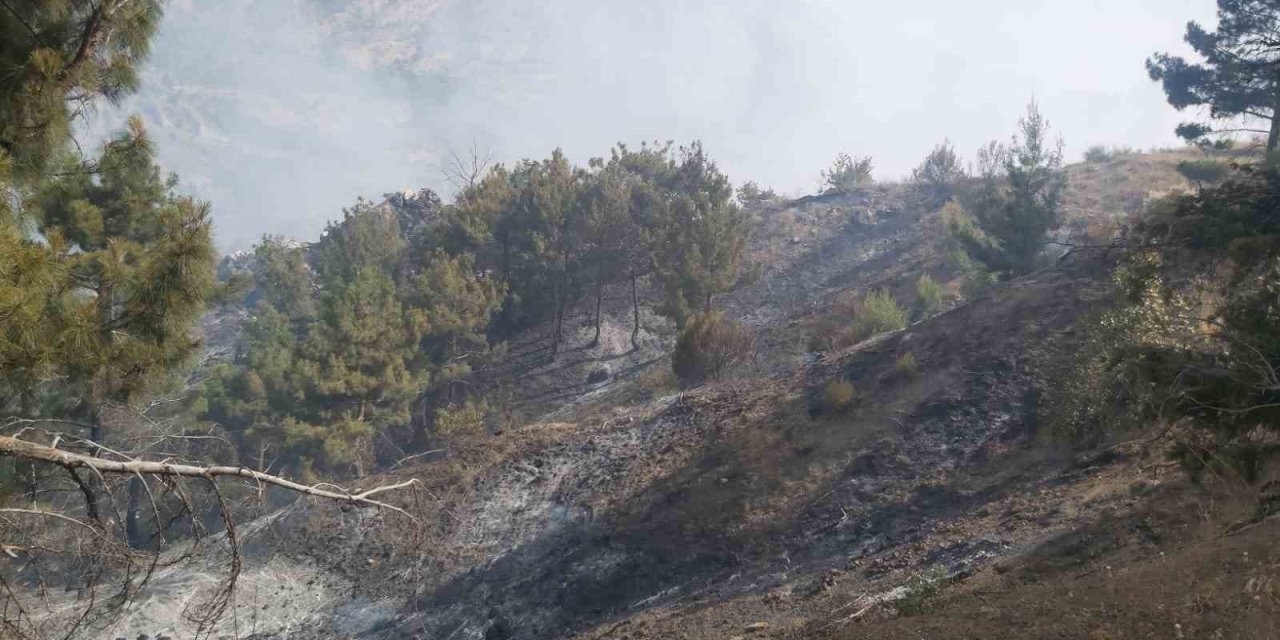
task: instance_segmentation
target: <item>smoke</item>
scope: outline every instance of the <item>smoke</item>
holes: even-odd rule
[[[819,172],[840,151],[873,156],[878,178],[903,178],[936,142],[949,137],[966,155],[988,139],[1008,137],[1029,98],[1036,97],[1074,158],[1090,144],[1171,145],[1177,116],[1143,72],[1143,60],[1156,50],[1182,50],[1180,35],[1188,19],[1212,22],[1213,0],[1052,1],[1024,0],[865,2],[849,0],[542,0],[174,0],[169,6],[139,93],[122,110],[142,114],[157,141],[163,166],[179,173],[185,190],[213,202],[219,242],[226,249],[245,248],[266,232],[310,239],[357,198],[426,185],[450,195],[440,168],[450,150],[479,146],[504,162],[544,155],[559,146],[578,162],[605,153],[616,142],[701,139],[736,184],[749,179],[793,195],[814,190]],[[121,122],[114,111],[93,122],[98,134]]]

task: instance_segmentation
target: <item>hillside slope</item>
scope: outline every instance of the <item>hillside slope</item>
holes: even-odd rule
[[[1133,442],[1080,452],[1044,433],[1043,402],[1054,365],[1079,347],[1075,322],[1102,307],[1108,294],[1106,252],[1081,253],[1039,273],[953,299],[947,309],[901,330],[821,355],[806,348],[808,319],[829,312],[834,300],[879,286],[906,292],[920,273],[944,273],[939,215],[914,206],[903,188],[888,186],[848,198],[812,198],[763,210],[751,251],[762,273],[752,285],[717,302],[757,333],[756,371],[740,379],[683,393],[646,389],[645,374],[665,367],[672,329],[647,313],[641,350],[631,351],[627,299],[611,292],[602,344],[590,348],[585,305],[564,355],[548,364],[537,330],[515,343],[514,356],[485,375],[516,389],[524,421],[455,446],[447,457],[389,474],[420,479],[425,489],[405,502],[427,526],[390,514],[299,503],[245,527],[246,561],[234,612],[218,632],[265,638],[502,638],[961,637],[1145,637],[1143,628],[1176,637],[1262,637],[1276,620],[1278,565],[1273,522],[1224,539],[1217,523],[1234,516],[1235,503],[1190,486],[1150,442]],[[1180,155],[1168,153],[1074,167],[1069,228],[1123,220],[1150,195],[1180,186],[1171,169]],[[218,557],[201,570],[179,565],[164,570],[113,633],[190,634],[180,607],[218,584]],[[949,581],[931,614],[899,617],[896,599],[919,591],[922,575]],[[822,387],[840,378],[859,391],[854,407],[832,416],[818,410]],[[602,366],[609,375],[587,381]]]

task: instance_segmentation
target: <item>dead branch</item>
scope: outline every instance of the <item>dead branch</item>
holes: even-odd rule
[[[220,477],[235,477],[253,480],[262,484],[277,486],[298,493],[350,504],[373,506],[397,512],[416,522],[415,518],[402,508],[371,498],[379,494],[418,485],[417,479],[372,488],[355,494],[336,487],[332,490],[322,489],[314,485],[306,485],[243,467],[221,466],[202,466],[140,460],[119,461],[92,457],[55,448],[8,436],[0,436],[0,456],[10,456],[26,460],[56,465],[71,470],[82,468],[101,474],[150,475],[160,477],[183,477],[213,479]]]

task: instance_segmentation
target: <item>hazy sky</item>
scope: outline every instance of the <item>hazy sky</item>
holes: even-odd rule
[[[1158,86],[1147,79],[1142,63],[1153,51],[1186,50],[1180,39],[1188,19],[1213,23],[1213,0],[902,0],[538,0],[171,0],[139,94],[124,107],[145,117],[159,144],[161,163],[181,176],[185,190],[213,201],[219,242],[224,249],[245,248],[266,232],[311,240],[355,198],[428,185],[449,196],[439,165],[447,150],[478,144],[504,162],[545,155],[558,145],[579,162],[604,153],[617,141],[701,139],[736,184],[749,179],[793,195],[814,191],[819,171],[840,151],[873,156],[879,177],[902,177],[939,141],[948,137],[967,158],[985,140],[1008,137],[1029,98],[1036,97],[1074,160],[1091,144],[1170,145],[1179,115],[1166,105]],[[99,131],[119,124],[119,115],[102,114],[92,126]]]

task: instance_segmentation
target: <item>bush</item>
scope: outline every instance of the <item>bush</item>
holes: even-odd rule
[[[649,399],[654,399],[663,396],[679,388],[679,381],[671,369],[663,367],[657,367],[647,371],[639,377],[637,384],[642,394]]]
[[[1207,186],[1220,182],[1226,177],[1229,171],[1229,166],[1221,161],[1206,158],[1196,160],[1179,162],[1176,168],[1179,174],[1196,185],[1198,189],[1203,189]]]
[[[840,153],[836,158],[830,169],[822,172],[824,193],[831,194],[843,194],[852,193],[871,186],[874,182],[872,178],[872,158],[868,156],[854,158],[845,153]]]
[[[956,185],[965,175],[959,159],[949,141],[945,141],[933,149],[930,153],[912,173],[912,181],[915,191],[926,199],[931,206],[941,205],[949,199],[954,193]]]
[[[881,289],[869,293],[864,299],[856,312],[852,329],[852,336],[856,343],[878,334],[901,329],[907,325],[907,314],[888,291]]]
[[[1113,147],[1109,148],[1103,145],[1095,145],[1088,148],[1084,155],[1084,160],[1089,163],[1098,163],[1107,162],[1122,156],[1136,153],[1135,150],[1129,147]]]
[[[777,200],[778,196],[771,188],[761,189],[754,181],[748,181],[739,187],[737,194],[737,198],[740,204],[745,207],[750,207],[763,205]]]
[[[937,311],[941,306],[943,297],[942,288],[929,274],[923,274],[916,282],[916,310],[919,317],[927,316]]]
[[[1111,152],[1103,145],[1095,145],[1088,148],[1084,154],[1084,161],[1090,163],[1100,163],[1110,161],[1113,157]]]
[[[828,415],[832,415],[840,413],[848,409],[853,403],[856,397],[856,390],[850,382],[843,380],[832,380],[824,386],[820,403],[821,413]]]
[[[894,367],[894,371],[895,377],[904,378],[909,378],[914,376],[918,370],[918,361],[912,352],[906,352],[897,358]]]
[[[488,411],[484,403],[476,400],[469,400],[463,404],[450,407],[442,407],[437,410],[435,416],[435,432],[442,436],[458,436],[475,434],[482,431]]]
[[[693,386],[709,380],[721,380],[736,367],[748,359],[753,350],[753,340],[746,330],[716,310],[696,315],[690,319],[679,335],[672,357],[672,369],[684,386]]]
[[[946,579],[946,570],[940,566],[936,566],[928,570],[916,574],[908,581],[904,595],[894,603],[899,615],[906,616],[916,615],[927,612],[933,605],[934,600],[940,595],[942,586]]]

